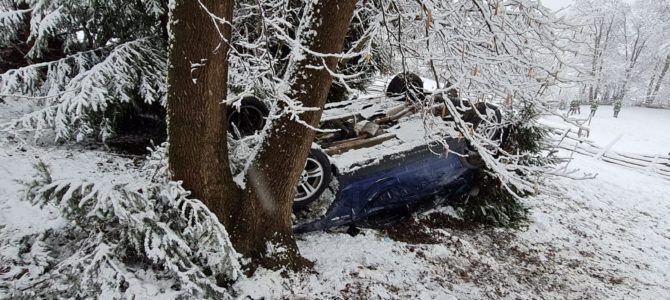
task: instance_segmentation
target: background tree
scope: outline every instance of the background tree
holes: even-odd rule
[[[621,98],[631,104],[642,104],[651,105],[656,102],[658,96],[667,95],[670,91],[663,89],[663,70],[669,53],[667,43],[670,9],[665,1],[638,0],[632,3],[616,0],[600,1],[578,0],[566,16],[568,21],[577,25],[577,30],[571,31],[572,39],[570,43],[576,51],[562,57],[571,64],[578,66],[577,75],[580,79],[575,91],[566,91],[567,94],[580,95],[582,99],[588,100],[597,99],[606,103],[613,103],[614,99]],[[660,105],[670,104],[666,102]]]

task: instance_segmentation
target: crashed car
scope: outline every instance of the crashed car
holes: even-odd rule
[[[384,225],[397,220],[402,216],[420,209],[431,208],[441,204],[452,194],[467,192],[472,170],[481,167],[481,161],[477,159],[476,152],[470,151],[466,141],[454,131],[448,136],[442,136],[439,143],[424,136],[424,118],[416,112],[416,101],[426,101],[429,97],[435,104],[434,117],[449,121],[451,115],[440,102],[447,101],[462,109],[459,113],[464,121],[471,123],[474,131],[481,127],[485,135],[492,140],[502,138],[502,126],[479,126],[484,123],[498,125],[502,124],[502,117],[497,107],[487,103],[479,103],[472,105],[453,96],[431,95],[430,90],[436,89],[434,84],[426,84],[416,75],[398,74],[389,81],[378,80],[368,90],[368,94],[358,96],[345,102],[327,103],[319,126],[327,131],[318,133],[296,188],[294,210],[299,217],[294,228],[297,233],[320,230],[346,225]],[[230,110],[229,118],[234,133],[248,136],[263,127],[268,110],[263,102],[255,98],[245,98],[239,107]]]

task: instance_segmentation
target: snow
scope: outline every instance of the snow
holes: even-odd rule
[[[666,299],[670,285],[670,183],[656,174],[628,168],[576,154],[570,166],[583,172],[599,174],[594,180],[551,179],[549,184],[557,194],[536,196],[523,200],[530,207],[532,223],[520,230],[483,227],[462,228],[446,226],[422,228],[437,239],[436,244],[419,244],[393,240],[384,230],[364,229],[356,237],[340,231],[319,232],[298,236],[298,244],[303,255],[315,263],[313,272],[290,273],[261,270],[234,283],[230,290],[238,298],[261,299],[293,298],[433,299],[531,298],[570,299],[595,298]],[[32,171],[31,164],[38,158],[47,162],[58,172],[72,177],[111,181],[132,177],[133,160],[97,149],[67,146],[53,147],[26,146],[21,140],[0,135],[0,258],[10,258],[18,256],[20,237],[65,225],[53,207],[36,208],[21,200],[21,185],[16,179],[28,179]],[[667,130],[662,121],[670,119],[670,111],[625,107],[617,120],[610,116],[610,108],[602,105],[591,125],[591,139],[603,147],[621,132],[625,136],[612,149],[643,154],[664,153],[670,150]],[[171,288],[163,282],[139,272],[134,280],[142,280],[145,288],[127,291],[142,299],[170,299]],[[12,269],[0,274],[0,298],[7,297],[8,291],[3,289],[22,270]],[[399,136],[411,141],[412,137],[406,129],[398,129]],[[566,127],[554,116],[543,121]],[[27,272],[40,272],[32,267]],[[581,117],[589,113],[585,107]]]
[[[590,134],[589,138],[594,141],[600,146],[604,147],[617,138],[618,135],[623,135],[620,141],[613,145],[612,150],[633,153],[654,155],[670,153],[670,129],[669,125],[670,117],[670,110],[656,109],[652,109],[640,107],[623,107],[617,119],[613,117],[613,106],[599,106],[597,111],[590,125]],[[590,112],[589,106],[581,106],[581,114],[570,116],[572,118],[584,120],[588,119]],[[548,119],[552,124],[560,123],[559,117],[553,117]],[[560,112],[564,114],[567,112]]]
[[[388,132],[395,135],[395,138],[389,140],[374,146],[358,149],[350,150],[341,154],[332,156],[332,161],[337,167],[340,173],[345,173],[352,172],[363,166],[368,166],[378,164],[383,157],[404,152],[426,145],[430,138],[426,137],[423,127],[423,119],[418,115],[411,116],[402,118],[398,125],[388,129]]]
[[[464,230],[448,228],[435,229],[432,233],[443,235],[438,245],[415,245],[391,240],[381,231],[367,229],[360,235],[352,237],[345,233],[314,233],[298,237],[303,256],[315,262],[315,274],[299,274],[284,278],[267,271],[235,284],[235,288],[240,296],[249,296],[253,299],[287,297],[417,299],[546,298],[629,298],[652,299],[664,298],[670,287],[670,218],[670,187],[665,179],[580,156],[572,163],[589,172],[602,174],[594,180],[576,181],[563,178],[552,182],[563,196],[539,196],[525,200],[531,208],[532,225],[521,231],[487,228]]]
[[[95,178],[99,181],[113,182],[128,173],[129,165],[133,162],[100,150],[74,150],[61,147],[53,147],[45,148],[28,146],[19,141],[5,137],[0,137],[0,226],[2,230],[0,239],[13,232],[24,234],[30,234],[42,232],[49,228],[57,228],[63,225],[63,219],[59,218],[57,210],[52,207],[38,208],[25,201],[18,201],[22,196],[23,182],[28,181],[34,173],[33,165],[40,160],[46,162],[53,169],[70,178]]]
[[[465,230],[450,228],[431,229],[433,234],[442,236],[437,245],[413,244],[392,240],[381,231],[366,229],[355,238],[341,232],[308,234],[298,237],[303,256],[315,262],[315,274],[294,274],[284,278],[273,272],[263,271],[255,277],[242,280],[233,287],[239,295],[256,299],[286,297],[415,299],[548,298],[628,298],[651,299],[664,298],[670,287],[670,183],[654,174],[630,169],[577,154],[571,165],[587,173],[599,173],[594,180],[553,179],[550,183],[557,191],[556,195],[542,195],[524,200],[531,210],[531,224],[524,230],[481,228]],[[631,117],[612,120],[597,117],[592,123],[620,123],[621,128],[629,128],[623,135],[632,140],[649,141],[642,147],[622,149],[641,153],[656,153],[665,147],[665,140],[656,138],[665,134],[663,126],[646,127],[642,124],[629,123],[661,118],[670,111],[659,111],[632,108],[626,111]],[[601,130],[591,129],[598,142],[607,140]]]
[[[363,166],[373,165],[379,163],[380,159],[385,156],[404,152],[427,144],[435,141],[435,137],[425,133],[424,126],[425,121],[420,114],[413,114],[400,119],[397,125],[385,129],[386,133],[394,134],[396,137],[377,145],[360,149],[351,150],[331,157],[333,164],[337,166],[339,173],[353,172]],[[367,119],[377,115],[384,114],[392,110],[406,107],[404,102],[392,100],[386,97],[383,91],[393,77],[389,76],[376,80],[368,89],[367,94],[357,96],[352,100],[327,104],[322,117],[322,121],[342,118],[360,116]],[[456,132],[438,119],[433,122],[445,134],[437,136],[457,136]],[[435,81],[423,77],[425,91],[433,91],[436,87]]]

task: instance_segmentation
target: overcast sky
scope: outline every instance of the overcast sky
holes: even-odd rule
[[[541,0],[541,3],[547,7],[551,9],[556,10],[566,7],[572,4],[574,0]]]

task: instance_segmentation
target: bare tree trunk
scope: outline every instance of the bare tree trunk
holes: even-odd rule
[[[192,192],[193,196],[201,200],[224,222],[227,218],[226,201],[238,199],[229,166],[226,129],[226,107],[221,102],[226,98],[228,66],[227,54],[229,46],[221,40],[217,30],[218,25],[226,38],[230,37],[230,27],[222,24],[215,24],[198,1],[177,0],[173,10],[170,25],[173,36],[169,56],[168,85],[168,104],[169,168],[171,179],[183,181],[183,185]],[[232,20],[233,4],[232,0],[201,0],[202,4],[212,13],[227,20]],[[192,70],[194,63],[203,64]]]
[[[670,52],[666,57],[665,61],[664,66],[656,82],[656,84],[653,91],[648,99],[648,103],[646,104],[653,104],[655,101],[661,86],[664,78],[667,73],[667,72],[670,67]]]
[[[594,46],[594,52],[592,62],[592,74],[596,79],[595,89],[592,85],[589,91],[589,102],[596,100],[600,92],[602,81],[602,71],[604,66],[603,57],[608,48],[611,36],[611,32],[613,28],[614,18],[610,18],[610,19],[606,29],[604,28],[605,24],[605,20],[601,20],[599,24],[594,24],[596,31]]]
[[[621,87],[620,91],[617,96],[617,98],[623,99],[628,91],[628,86],[633,69],[634,69],[643,49],[645,48],[646,40],[640,40],[640,30],[639,27],[636,33],[637,36],[633,45],[631,53],[629,60],[629,64],[625,71],[625,77]]]
[[[313,130],[285,116],[274,122],[272,131],[266,141],[266,147],[260,152],[246,178],[248,187],[243,192],[242,200],[237,202],[233,209],[233,225],[228,227],[234,244],[239,252],[268,268],[277,268],[283,266],[293,269],[299,269],[309,263],[300,256],[293,234],[291,219],[293,201],[296,192],[295,187],[302,171],[314,138]],[[323,0],[308,4],[301,22],[305,25],[304,32],[298,33],[305,47],[314,52],[328,54],[342,52],[345,37],[357,0]],[[322,67],[324,61],[330,70],[335,70],[337,66],[337,58],[332,56],[322,59],[306,53],[306,59],[293,59],[289,64],[289,70],[286,76],[291,84],[291,98],[303,103],[304,107],[314,107],[320,110],[301,114],[301,120],[314,127],[318,125],[332,79],[330,73]],[[267,253],[273,249],[279,253]]]
[[[648,86],[647,91],[645,95],[645,105],[651,105],[653,102],[653,100],[651,96],[655,82],[656,78],[656,74],[658,69],[658,65],[657,64],[652,72],[652,75]]]
[[[611,93],[612,88],[611,85],[607,84],[607,86],[606,84],[602,93],[601,102],[606,102],[609,97],[609,96]]]

